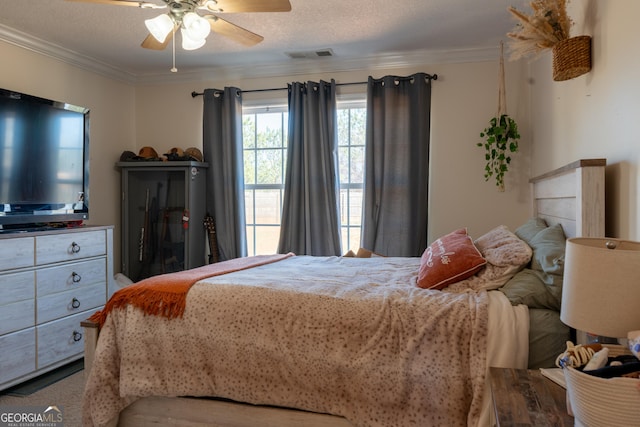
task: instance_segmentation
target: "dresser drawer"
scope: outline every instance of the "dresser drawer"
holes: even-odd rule
[[[36,369],[36,353],[34,343],[36,331],[34,327],[29,329],[1,336],[0,337],[0,384],[4,383],[30,373]]]
[[[69,290],[101,283],[104,288],[106,285],[106,258],[99,258],[67,264],[57,266],[38,269],[36,273],[36,287],[38,297]]]
[[[105,304],[106,300],[106,289],[104,283],[97,283],[97,284],[67,291],[47,295],[37,298],[37,312],[36,320],[39,325],[46,322],[66,316],[98,307]]]
[[[80,313],[41,325],[37,326],[37,368],[39,369],[73,356],[80,354],[84,351],[84,340],[82,334],[82,329],[80,323],[91,315],[93,311]]]
[[[102,255],[106,254],[106,235],[104,230],[94,231],[70,233],[58,235],[53,235],[37,236],[35,245],[36,249],[36,265],[41,265]]]
[[[0,271],[25,267],[33,266],[35,261],[34,250],[34,237],[23,237],[21,238],[0,239]]]
[[[28,327],[35,326],[35,299],[25,300],[1,306],[0,307],[0,317],[1,321],[0,326],[0,334],[3,334],[15,331]]]
[[[0,306],[27,299],[33,299],[35,296],[35,276],[34,271],[26,271],[22,272],[0,275]]]
[[[25,272],[6,274],[0,276],[0,334],[3,334],[15,331],[28,327],[35,326],[35,275],[33,271],[25,271]]]

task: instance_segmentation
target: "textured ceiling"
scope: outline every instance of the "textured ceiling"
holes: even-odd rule
[[[397,0],[393,1],[369,0],[291,0],[291,12],[224,14],[224,19],[264,36],[264,42],[252,47],[245,47],[218,34],[211,33],[204,48],[194,51],[183,51],[178,44],[176,48],[176,62],[180,73],[215,72],[239,76],[268,75],[283,71],[300,72],[382,67],[407,62],[419,56],[458,54],[459,60],[464,60],[464,55],[479,55],[497,51],[500,42],[515,23],[506,8],[513,5],[526,10],[527,0]],[[1,0],[0,5],[0,39],[66,58],[74,58],[83,63],[104,68],[133,80],[168,74],[172,61],[171,44],[163,52],[140,48],[140,42],[148,35],[143,21],[166,11],[100,4],[81,3],[62,0]],[[286,53],[314,51],[331,49],[334,57],[293,59]],[[162,5],[162,0],[146,0]]]

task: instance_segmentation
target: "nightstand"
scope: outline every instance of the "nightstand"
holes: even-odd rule
[[[514,426],[532,426],[541,427],[545,426],[574,427],[574,419],[567,412],[565,389],[543,376],[539,370],[532,370],[501,368],[490,368],[490,381],[497,427]]]

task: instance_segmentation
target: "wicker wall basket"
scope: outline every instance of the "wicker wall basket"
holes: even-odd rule
[[[552,47],[553,57],[553,79],[556,81],[562,81],[571,79],[591,71],[591,36],[578,36],[566,39],[559,42]]]
[[[575,417],[575,427],[599,427],[603,426],[634,427],[640,426],[640,379],[632,378],[612,378],[608,379],[596,377],[582,372],[571,367],[563,368],[567,389],[567,404],[569,411]],[[628,350],[621,346],[606,346],[610,349],[609,356],[613,357],[622,354],[631,354]]]

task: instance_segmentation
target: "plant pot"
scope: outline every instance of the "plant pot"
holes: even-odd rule
[[[552,49],[553,55],[553,79],[556,81],[562,81],[572,79],[588,72],[591,70],[591,36],[578,36],[563,40],[554,45]]]

